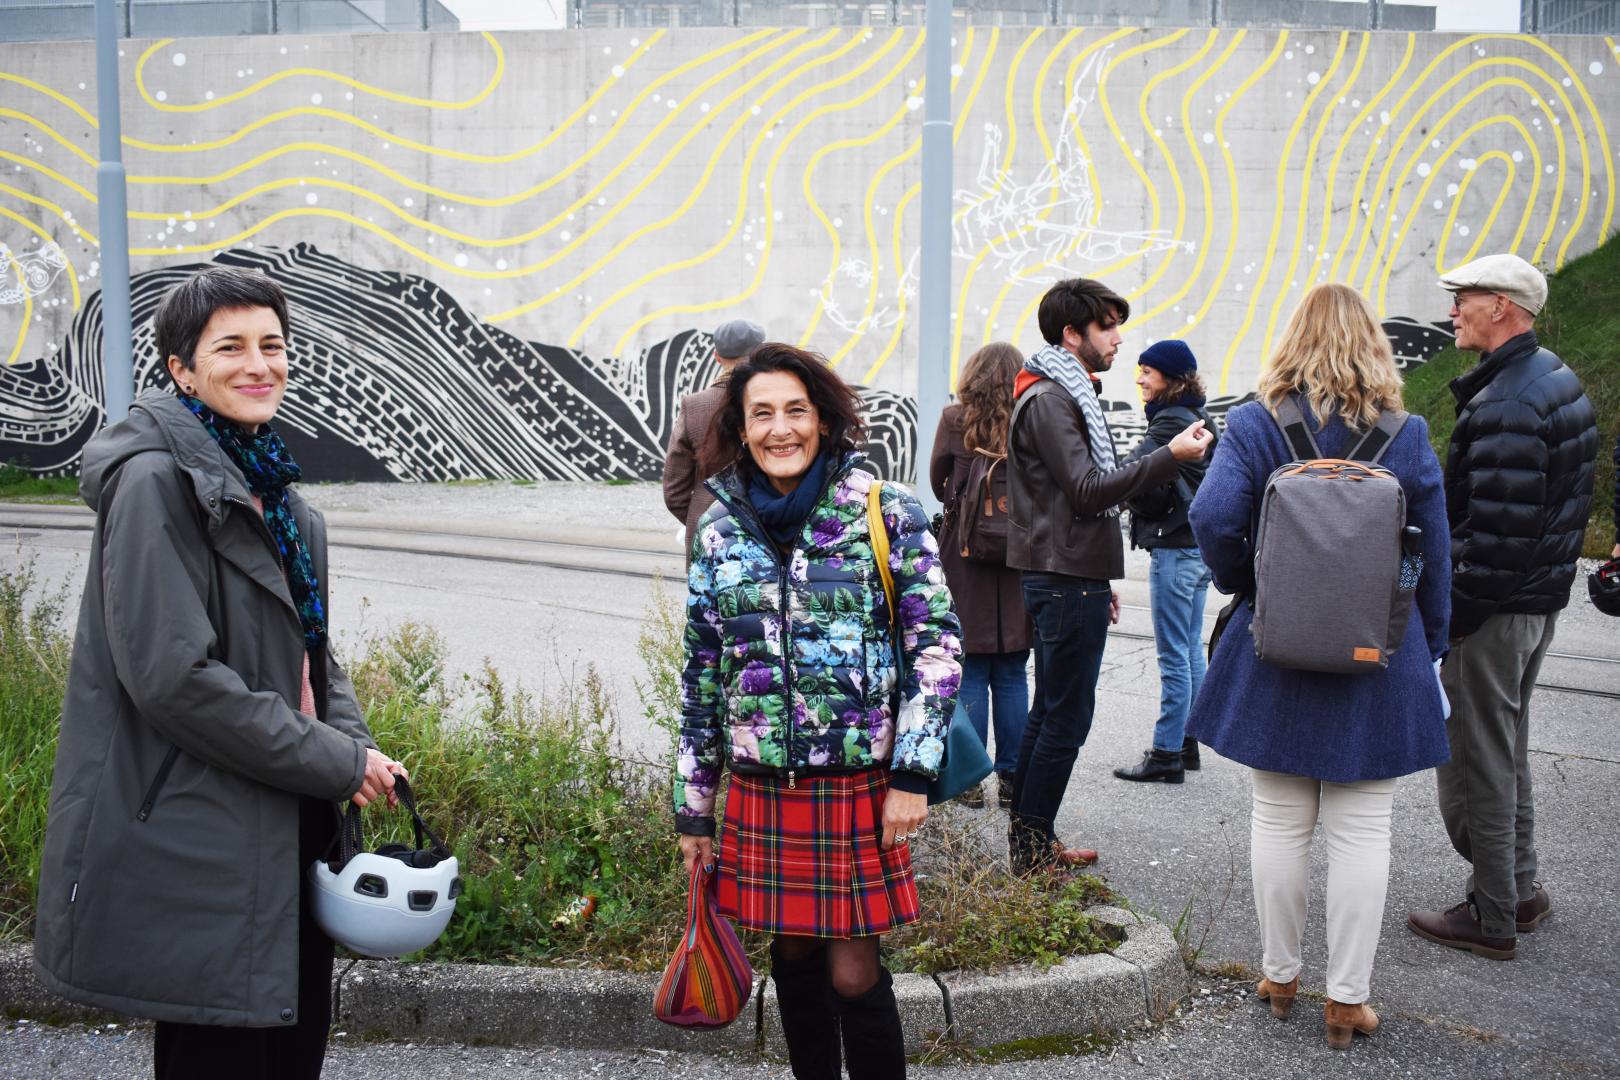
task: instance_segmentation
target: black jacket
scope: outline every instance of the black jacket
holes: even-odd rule
[[[1453,598],[1451,638],[1473,634],[1494,613],[1538,614],[1554,612],[1566,607],[1591,507],[1598,440],[1594,411],[1576,375],[1556,355],[1540,347],[1532,331],[1509,340],[1451,383],[1458,411],[1447,454],[1445,484],[1452,543]]]
[[[1126,501],[1126,506],[1131,512],[1131,546],[1147,549],[1166,548],[1193,548],[1197,546],[1188,519],[1188,510],[1212,459],[1215,445],[1213,440],[1204,458],[1178,463],[1178,476],[1170,483]],[[1156,413],[1141,441],[1124,459],[1124,463],[1133,462],[1164,446],[1197,419],[1202,419],[1213,436],[1214,426],[1205,408],[1177,404],[1168,406]]]

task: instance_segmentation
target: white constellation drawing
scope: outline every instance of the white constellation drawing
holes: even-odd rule
[[[1029,182],[1019,184],[1011,172],[998,166],[1005,135],[996,123],[986,123],[984,145],[974,187],[955,190],[952,203],[961,209],[953,217],[952,253],[955,258],[986,263],[993,279],[1013,279],[1021,284],[1048,285],[1070,274],[1064,269],[1070,264],[1095,264],[1155,251],[1195,251],[1195,243],[1172,239],[1167,230],[1112,230],[1099,227],[1101,208],[1090,179],[1090,165],[1075,136],[1083,114],[1093,105],[1110,47],[1091,56],[1081,70],[1064,111],[1054,158],[1049,158]],[[910,304],[917,294],[920,251],[914,250],[891,296],[864,313],[874,270],[864,259],[845,258],[831,271],[816,290],[828,320],[849,334],[892,327],[900,318],[899,298]],[[861,316],[843,311],[837,296],[858,291]]]
[[[53,243],[45,245],[32,252],[19,253],[0,243],[0,285],[0,305],[16,305],[44,294],[67,265],[66,257],[58,246]],[[22,272],[19,277],[12,269],[12,265]]]

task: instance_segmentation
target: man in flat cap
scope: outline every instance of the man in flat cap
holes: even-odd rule
[[[1452,709],[1447,725],[1452,759],[1437,770],[1440,810],[1455,850],[1473,865],[1466,900],[1446,911],[1409,914],[1410,929],[1431,941],[1493,959],[1514,959],[1517,933],[1531,931],[1552,912],[1548,893],[1536,879],[1532,791],[1528,760],[1529,699],[1560,610],[1566,607],[1591,507],[1598,436],[1593,409],[1575,373],[1539,344],[1532,323],[1547,299],[1547,282],[1539,270],[1513,254],[1479,259],[1441,277],[1440,285],[1454,295],[1451,310],[1457,348],[1481,353],[1478,364],[1450,383],[1458,412],[1446,459],[1445,486],[1452,545],[1452,620],[1441,680]]]
[[[725,383],[736,364],[747,357],[764,342],[766,334],[763,326],[746,319],[734,319],[721,324],[713,333],[714,357],[721,370],[715,384],[682,398],[673,427],[662,478],[665,505],[685,526],[686,552],[689,561],[692,532],[699,519],[715,498],[704,487],[698,460],[698,452],[712,420],[724,400]]]

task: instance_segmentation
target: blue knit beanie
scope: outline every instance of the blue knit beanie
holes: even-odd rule
[[[1197,371],[1197,362],[1192,352],[1185,342],[1177,339],[1166,339],[1154,343],[1140,354],[1137,362],[1141,366],[1151,367],[1159,371],[1168,378],[1176,378]]]

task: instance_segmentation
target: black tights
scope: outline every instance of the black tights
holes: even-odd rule
[[[834,991],[844,998],[856,998],[866,993],[878,982],[881,969],[879,961],[879,937],[870,936],[847,939],[828,939],[794,935],[778,935],[774,940],[774,952],[788,962],[800,960],[823,948],[827,950],[827,970],[830,983]]]

